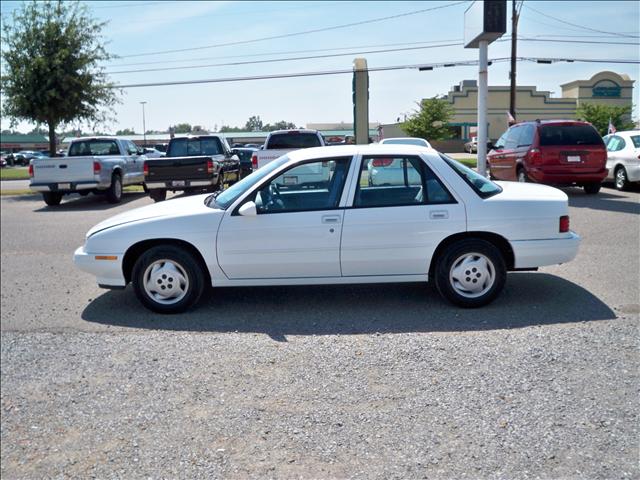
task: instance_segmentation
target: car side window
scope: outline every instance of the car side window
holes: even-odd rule
[[[131,141],[127,141],[127,146],[126,144],[127,150],[129,155],[137,155],[138,150],[136,145],[132,142]]]
[[[337,208],[343,189],[351,157],[343,157],[341,158],[330,158],[308,162],[290,168],[273,179],[257,191],[254,199],[258,214],[322,210],[327,210]]]
[[[535,128],[531,125],[525,125],[519,128],[521,131],[517,143],[517,147],[524,147],[532,145],[534,138]]]
[[[607,144],[607,150],[611,152],[621,151],[622,150],[626,147],[626,143],[624,139],[622,137],[618,136],[612,136],[609,140]]]
[[[426,204],[455,203],[454,199],[441,182],[419,157],[409,156],[390,157],[386,156],[367,156],[363,158],[353,207],[360,208],[420,205]]]
[[[508,138],[509,130],[507,130],[507,131],[503,133],[499,139],[496,142],[493,149],[500,150],[505,148],[506,139]]]
[[[508,135],[506,139],[505,145],[505,149],[509,150],[517,148],[522,129],[522,127],[513,127],[508,131]]]

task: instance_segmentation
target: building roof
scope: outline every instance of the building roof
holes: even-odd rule
[[[43,135],[39,134],[0,134],[0,141],[3,143],[47,143],[49,142],[48,138]]]

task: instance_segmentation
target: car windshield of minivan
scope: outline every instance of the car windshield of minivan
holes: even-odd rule
[[[268,175],[289,160],[288,156],[283,156],[276,160],[269,163],[222,192],[223,193],[211,195],[205,199],[205,205],[211,208],[217,208],[225,210],[249,189],[264,179]]]
[[[478,173],[455,160],[443,154],[440,154],[441,158],[482,198],[488,198],[502,192],[502,188],[498,185]]]
[[[540,127],[540,146],[567,146],[590,145],[603,145],[603,140],[594,128],[589,125],[567,125],[553,124]]]

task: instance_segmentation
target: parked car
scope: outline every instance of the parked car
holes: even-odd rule
[[[426,140],[421,138],[413,137],[398,137],[396,138],[387,138],[380,140],[379,144],[397,144],[412,145],[421,146],[429,148],[431,147],[430,143]]]
[[[253,172],[252,159],[253,154],[259,150],[258,148],[240,147],[236,147],[238,148],[233,148],[232,152],[236,154],[239,157],[242,174],[242,177],[245,177]]]
[[[477,153],[477,136],[470,137],[470,141],[464,144],[464,150],[469,153]],[[489,151],[492,147],[493,149],[493,144],[491,140],[487,140],[487,151]]]
[[[315,147],[325,146],[324,137],[316,130],[295,129],[293,130],[281,130],[270,132],[265,140],[264,147],[252,155],[252,165],[254,171],[265,166],[270,162],[289,152],[294,150]]]
[[[143,154],[144,154],[146,158],[157,158],[164,157],[165,153],[158,150],[154,148],[147,147],[143,147]]]
[[[238,181],[241,177],[240,164],[239,158],[231,152],[225,138],[219,135],[208,134],[203,135],[175,138],[171,139],[165,158],[146,159],[144,168],[145,184],[151,198],[157,202],[165,200],[168,191],[183,191],[189,193],[197,193],[205,191],[213,192],[223,189],[225,183],[232,183]]]
[[[67,157],[59,158],[42,157],[33,159],[29,167],[30,189],[41,192],[45,203],[50,206],[59,205],[64,194],[78,193],[85,195],[90,193],[105,194],[109,203],[120,203],[123,186],[143,183],[143,169],[144,157],[133,142],[112,137],[86,137],[72,140],[69,147]]]
[[[446,299],[464,307],[478,307],[493,301],[505,285],[507,271],[534,270],[540,266],[568,262],[576,256],[580,239],[569,227],[567,194],[550,186],[510,182],[495,183],[435,150],[398,145],[351,146],[301,149],[282,156],[221,193],[186,197],[129,211],[101,222],[88,231],[85,243],[74,252],[76,267],[97,277],[98,284],[105,288],[123,288],[130,282],[138,298],[147,308],[162,313],[181,312],[195,304],[207,287],[408,282],[432,282]],[[363,179],[369,164],[381,156],[403,159],[404,168],[416,170],[420,183],[396,182],[396,186],[368,186]],[[324,171],[325,181],[312,187],[296,182],[299,170],[310,166]]]
[[[35,158],[41,158],[46,156],[42,152],[34,151],[25,150],[17,152],[14,156],[14,165],[20,165],[25,166],[29,165],[30,161]]]
[[[631,183],[640,183],[640,130],[616,132],[615,134],[605,136],[604,139],[607,149],[607,161],[606,166],[608,170],[608,174],[605,180],[614,181],[615,187],[619,190],[627,190]]]
[[[587,194],[596,194],[600,190],[602,180],[607,176],[606,161],[606,149],[602,138],[590,123],[572,120],[550,120],[546,121],[523,122],[510,127],[500,138],[487,156],[487,160],[492,178],[503,180],[516,180],[522,182],[530,181],[554,185],[575,185],[583,187]]]

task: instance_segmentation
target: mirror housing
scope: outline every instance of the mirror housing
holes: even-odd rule
[[[256,205],[253,201],[249,201],[242,205],[238,210],[238,214],[242,216],[250,217],[257,216],[257,209]]]

